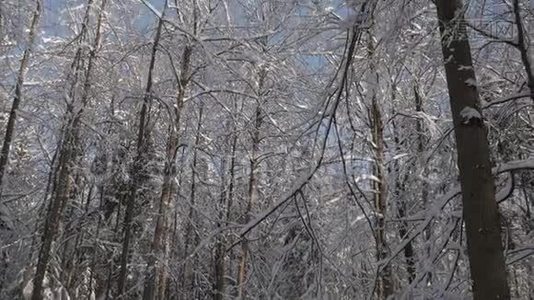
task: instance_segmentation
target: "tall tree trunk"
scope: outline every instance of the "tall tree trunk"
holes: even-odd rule
[[[260,131],[263,121],[262,103],[258,101],[255,111],[254,125],[252,135],[252,143],[250,161],[250,172],[249,177],[247,199],[248,199],[245,212],[244,224],[247,224],[250,220],[252,216],[251,215],[253,205],[257,203],[257,179],[256,170],[258,166],[258,157],[260,138]],[[241,255],[239,264],[238,281],[238,299],[244,299],[246,296],[246,291],[247,263],[249,252],[248,242],[245,238],[241,244]],[[268,72],[262,68],[259,72],[259,77],[257,94],[261,100],[261,98],[264,82]]]
[[[524,28],[522,21],[519,0],[512,0],[512,6],[514,21],[516,27],[517,39],[514,44],[517,49],[520,53],[521,60],[523,64],[527,78],[527,85],[531,94],[531,99],[534,100],[534,75],[532,67],[532,62],[530,58],[529,51],[529,47],[526,35],[527,34]]]
[[[481,114],[479,99],[468,38],[465,34],[464,8],[460,0],[436,0],[440,31],[442,38],[442,49],[445,60],[445,68],[456,139],[463,203],[463,216],[465,221],[471,276],[473,283],[473,294],[475,299],[509,299],[510,295],[501,240],[498,209],[495,197],[495,189],[494,180],[491,172],[490,155],[486,129]]]
[[[412,283],[416,276],[415,255],[415,251],[411,241],[406,244],[403,251],[405,258],[406,263],[406,267],[408,275],[408,282]],[[400,226],[399,231],[399,235],[401,239],[407,238],[408,228],[408,221],[404,220],[407,216],[407,204],[405,200],[401,199],[401,203],[398,203],[398,214],[400,219],[402,220]],[[406,181],[399,178],[396,181],[396,187],[397,195],[403,194],[405,191],[405,187]]]
[[[229,172],[230,176],[228,184],[228,191],[226,196],[225,213],[224,218],[228,223],[231,219],[231,211],[233,207],[235,185],[236,175],[236,154],[238,138],[237,127],[235,121],[234,122],[232,135],[231,156],[231,160],[229,168]],[[224,291],[225,272],[224,259],[224,255],[221,255],[220,259],[222,260],[221,265],[222,265],[220,273],[220,276],[217,277],[217,283],[218,291]],[[232,288],[231,289],[231,294],[236,296],[235,289],[236,281],[231,281]],[[233,256],[230,256],[228,270],[233,270]],[[225,248],[225,244],[227,241],[223,239],[220,246],[221,248],[221,253]],[[237,102],[235,106],[237,112]]]
[[[131,175],[131,182],[130,189],[128,194],[123,224],[124,228],[124,235],[120,263],[120,271],[118,281],[118,285],[117,294],[118,298],[125,297],[124,293],[126,286],[126,280],[128,272],[128,261],[132,227],[133,214],[138,188],[139,190],[144,173],[144,164],[146,161],[148,138],[149,133],[147,132],[148,126],[147,122],[148,118],[149,105],[152,99],[153,73],[155,65],[157,53],[164,21],[165,10],[163,10],[163,14],[159,19],[152,47],[147,79],[140,115],[137,142],[137,153],[132,166]]]
[[[374,201],[374,207],[377,218],[376,229],[376,252],[377,260],[381,261],[387,258],[388,251],[385,230],[385,220],[387,205],[387,182],[385,166],[385,143],[384,143],[382,114],[375,95],[373,95],[371,110],[372,130],[372,137],[374,152],[374,175],[377,179],[373,181]],[[386,299],[393,294],[393,285],[391,277],[391,268],[387,265],[379,275],[378,282],[378,299]]]
[[[225,208],[228,201],[227,197],[228,195],[227,191],[228,185],[225,169],[222,174],[221,179],[221,188],[219,202],[217,205],[217,220],[216,225],[217,235],[215,243],[213,258],[213,280],[212,295],[214,300],[221,300],[223,299],[225,284],[224,285],[225,265],[225,236],[221,230],[228,220],[225,217]],[[227,164],[226,155],[223,159],[222,166],[226,169]]]
[[[3,180],[7,165],[12,141],[14,134],[18,108],[22,100],[23,94],[22,90],[24,82],[25,74],[27,71],[34,42],[38,23],[40,18],[41,10],[40,0],[36,0],[36,4],[29,29],[27,45],[22,57],[19,68],[15,88],[15,92],[11,109],[6,126],[3,143],[0,153],[0,200],[3,189]],[[7,249],[0,249],[0,258],[5,262],[0,265],[0,293],[2,292],[6,273],[8,266]],[[0,46],[3,41],[3,30],[4,22],[3,17],[2,4],[0,4]]]
[[[176,205],[173,210],[174,215],[173,220],[173,226],[170,241],[171,245],[178,245],[180,237],[178,230],[178,225],[179,211]],[[180,291],[181,286],[174,279],[169,278],[168,282],[175,282],[171,298],[170,287],[169,283],[167,285],[169,292],[167,292],[167,299],[182,299],[178,295]],[[184,177],[184,167],[179,169],[177,176],[178,183],[177,184],[176,195],[181,195],[183,185]],[[179,247],[171,247],[169,254],[169,261],[175,261],[181,258],[180,254],[181,255]],[[186,152],[185,147],[182,147],[180,161],[184,162],[184,157],[186,156]]]
[[[375,241],[376,239],[376,258],[379,262],[387,258],[388,252],[386,237],[386,224],[385,220],[387,212],[387,203],[388,195],[387,178],[385,158],[384,124],[382,118],[382,113],[380,105],[377,100],[379,88],[379,75],[374,56],[376,50],[371,30],[369,30],[369,40],[367,46],[367,52],[370,63],[369,67],[370,71],[370,83],[371,105],[369,119],[371,124],[372,150],[374,158],[373,172],[376,179],[372,181],[372,185],[374,194],[374,208],[376,216]],[[393,294],[393,285],[391,273],[391,268],[389,265],[384,267],[378,275],[377,288],[377,296],[379,300],[386,299]],[[374,18],[371,22],[374,23]]]
[[[409,176],[409,172],[405,172],[403,176],[400,175],[402,162],[398,159],[394,161],[395,175],[395,187],[394,191],[395,195],[395,201],[397,205],[397,214],[400,219],[399,234],[400,239],[407,238],[408,228],[408,223],[405,219],[407,216],[407,210],[408,202],[405,196],[406,190],[406,186]],[[409,241],[404,248],[404,253],[406,265],[406,269],[408,274],[408,282],[412,283],[416,275],[415,258],[415,252],[412,241]],[[396,153],[399,154],[402,152],[402,146],[403,142],[399,137],[401,133],[397,131],[397,126],[395,120],[392,120],[393,135],[393,139],[395,143]],[[396,103],[396,85],[392,84],[391,88],[392,92],[392,103]],[[395,107],[391,115],[396,115]]]
[[[237,137],[236,127],[234,122],[232,134],[232,140],[230,152],[230,163],[228,168],[229,177],[228,181],[224,180],[224,186],[219,216],[219,221],[217,225],[220,230],[223,224],[227,224],[230,220],[230,214],[233,202],[234,187],[235,181],[235,167],[236,159]],[[215,279],[213,297],[214,300],[220,300],[224,299],[226,265],[225,264],[225,248],[227,241],[225,236],[221,232],[217,241],[215,253],[215,262],[214,275]]]
[[[167,274],[165,267],[167,261],[169,249],[169,233],[171,222],[172,203],[176,194],[176,186],[175,181],[176,173],[176,159],[179,143],[180,126],[183,103],[188,82],[190,58],[192,50],[191,46],[186,46],[183,52],[179,83],[178,84],[178,92],[174,109],[174,120],[170,127],[170,131],[166,151],[166,159],[158,214],[151,252],[152,257],[148,261],[146,282],[143,294],[143,299],[147,300],[156,299],[164,299],[166,290]]]
[[[183,281],[184,285],[184,292],[187,297],[186,299],[195,299],[195,279],[194,264],[192,263],[193,257],[188,257],[192,254],[190,249],[194,249],[197,246],[199,237],[196,228],[197,223],[196,202],[197,176],[199,176],[197,171],[198,165],[198,149],[200,145],[201,132],[202,128],[203,109],[203,104],[200,104],[199,115],[194,143],[193,156],[191,180],[191,189],[190,193],[188,218],[186,228],[184,246],[184,262],[185,260]]]
[[[426,167],[423,160],[424,154],[424,146],[426,142],[425,135],[424,125],[422,119],[418,118],[416,121],[417,147],[417,154],[419,158],[419,167],[423,169],[421,174],[425,179]],[[430,257],[430,245],[431,225],[428,225],[423,232],[424,246],[424,254],[426,257]],[[421,195],[420,202],[424,210],[428,207],[428,183],[424,180],[422,180],[421,187]],[[414,86],[414,94],[415,106],[416,112],[424,112],[423,107],[423,102],[417,86]],[[432,273],[428,271],[427,280],[427,285],[431,285],[432,281]]]
[[[41,11],[41,0],[36,0],[36,3],[29,29],[27,45],[23,53],[18,72],[13,101],[6,128],[4,135],[4,139],[0,155],[0,197],[2,193],[3,179],[7,165],[9,154],[14,133],[18,109],[23,97],[23,90],[22,92],[25,76],[27,71],[34,42]],[[2,19],[0,15],[0,34],[1,34]],[[3,37],[0,35],[0,45]]]
[[[223,172],[221,180],[221,189],[219,202],[217,206],[217,212],[218,210],[216,226],[217,234],[213,259],[213,280],[212,295],[214,300],[222,300],[224,293],[224,286],[225,264],[224,260],[225,256],[225,237],[221,230],[226,223],[224,218],[225,214],[224,206],[227,201],[227,194],[226,190],[227,186],[226,172]],[[226,167],[227,163],[225,158],[222,165]]]
[[[95,39],[89,52],[88,62],[84,71],[82,60],[84,60],[83,48],[83,44],[86,37],[89,24],[90,14],[92,8],[93,0],[89,0],[87,6],[80,36],[80,45],[75,56],[72,66],[75,78],[72,84],[69,95],[71,101],[68,106],[66,114],[66,121],[65,132],[58,158],[57,174],[52,197],[48,210],[44,226],[41,249],[40,249],[34,281],[34,287],[32,293],[32,300],[38,300],[42,298],[41,294],[43,281],[50,258],[51,247],[57,235],[61,222],[63,210],[71,194],[74,162],[77,160],[80,140],[79,135],[81,124],[81,119],[84,110],[87,105],[91,83],[91,77],[96,59],[100,41],[100,34],[101,20],[105,6],[107,0],[102,0],[99,15],[96,31]],[[77,96],[76,89],[78,78],[80,72],[83,72],[84,80],[82,87],[81,94]],[[78,98],[81,106],[78,111],[75,111],[75,106]]]
[[[408,173],[401,176],[400,172],[401,170],[401,162],[397,160],[395,163],[395,195],[397,206],[397,214],[400,219],[399,234],[400,239],[404,239],[407,238],[408,228],[408,223],[405,219],[407,216],[407,208],[408,204],[405,196]],[[416,275],[415,256],[415,252],[412,241],[408,241],[403,250],[406,264],[406,268],[408,275],[408,281],[410,284],[414,280]],[[397,149],[397,153],[401,153],[401,144],[396,127],[395,122],[392,120],[394,139]]]

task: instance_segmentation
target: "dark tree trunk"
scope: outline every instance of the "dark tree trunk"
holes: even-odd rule
[[[147,79],[140,116],[137,140],[137,153],[133,163],[131,174],[132,178],[130,188],[128,193],[124,219],[123,223],[124,227],[124,235],[120,263],[120,271],[118,281],[118,285],[117,294],[119,298],[124,298],[124,293],[126,286],[126,280],[128,272],[128,265],[133,216],[137,192],[141,185],[144,175],[144,163],[146,162],[148,135],[147,129],[148,129],[147,123],[149,110],[149,105],[152,99],[153,73],[159,44],[164,21],[162,16],[158,21],[155,38],[152,47]]]
[[[509,299],[510,297],[501,238],[498,209],[495,197],[495,190],[494,179],[491,172],[490,155],[486,129],[481,114],[479,99],[469,43],[466,33],[463,15],[464,8],[460,0],[440,0],[436,2],[438,13],[446,75],[455,132],[463,202],[463,216],[465,221],[471,276],[473,283],[473,293],[475,299]]]

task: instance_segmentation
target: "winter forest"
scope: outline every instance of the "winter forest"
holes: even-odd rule
[[[62,300],[71,299],[215,299],[534,299],[534,2],[520,0],[0,0],[0,299]]]

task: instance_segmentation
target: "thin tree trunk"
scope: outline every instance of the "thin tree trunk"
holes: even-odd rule
[[[167,276],[166,267],[169,249],[169,232],[171,224],[170,214],[172,210],[172,203],[176,194],[176,187],[175,183],[176,171],[176,158],[179,144],[181,115],[185,93],[188,82],[190,58],[192,50],[191,46],[186,46],[183,52],[178,91],[174,112],[175,116],[173,124],[171,124],[169,137],[167,142],[165,167],[159,209],[151,252],[152,257],[148,261],[146,282],[143,294],[143,299],[147,300],[156,299],[165,299]]]
[[[233,202],[233,198],[235,179],[235,170],[236,156],[237,138],[236,127],[234,123],[232,135],[232,141],[230,153],[230,163],[228,168],[229,177],[228,181],[223,181],[229,185],[224,187],[223,193],[221,197],[221,204],[219,216],[220,221],[217,225],[220,230],[223,224],[227,224],[230,220],[230,214]],[[215,278],[213,298],[215,300],[220,300],[224,299],[226,265],[225,264],[225,249],[227,241],[226,237],[221,232],[217,241],[215,257]]]
[[[195,227],[197,218],[197,214],[195,210],[197,180],[198,172],[197,174],[198,158],[198,149],[200,142],[203,112],[203,104],[201,104],[199,111],[199,117],[197,125],[194,145],[191,180],[191,186],[188,219],[186,227],[184,246],[184,259],[185,263],[183,281],[185,290],[183,292],[187,295],[187,299],[194,299],[195,289],[195,276],[193,266],[195,265],[190,261],[194,258],[190,257],[190,249],[194,249],[198,241],[198,234]]]
[[[14,134],[18,109],[23,96],[23,87],[25,74],[27,70],[35,38],[38,23],[40,18],[41,10],[40,0],[36,0],[36,5],[33,14],[28,35],[28,43],[22,57],[18,71],[14,97],[11,109],[6,126],[3,143],[0,153],[0,199],[3,191],[3,180],[9,158],[9,154]],[[5,262],[0,265],[0,293],[3,289],[5,275],[8,267],[7,250],[2,248],[0,251],[1,259]],[[3,28],[4,24],[2,6],[0,3],[0,48],[3,41]]]
[[[177,245],[179,237],[178,232],[178,210],[176,206],[174,208],[174,212],[173,229],[171,237],[171,245]],[[180,168],[178,175],[178,181],[176,193],[176,197],[180,196],[183,185],[184,175],[184,168]],[[176,259],[180,257],[178,247],[174,247],[170,249],[169,257],[170,255],[169,261],[176,261]],[[169,291],[166,296],[174,296],[169,299],[179,299],[181,298],[176,296],[180,293],[180,285],[175,281],[174,289],[174,293],[172,295]],[[184,161],[185,154],[184,148],[182,148],[181,159],[179,160]],[[170,277],[168,281],[172,281]]]
[[[481,114],[479,96],[476,87],[476,81],[469,42],[465,33],[465,22],[463,16],[464,8],[460,0],[436,0],[440,31],[442,38],[442,49],[445,60],[445,68],[455,132],[463,202],[463,216],[465,221],[468,251],[474,299],[510,299],[510,292],[508,284],[500,230],[498,209],[495,197],[495,190],[494,179],[491,172],[490,155],[486,129]]]
[[[381,261],[387,258],[388,251],[385,230],[385,220],[387,205],[387,191],[385,163],[385,146],[384,142],[382,114],[375,95],[373,95],[371,110],[372,130],[372,137],[374,152],[374,174],[377,180],[373,181],[374,201],[374,206],[377,217],[376,233],[377,249],[377,260]],[[393,284],[391,278],[391,269],[387,265],[379,275],[378,282],[378,299],[386,299],[393,294]]]
[[[408,173],[401,177],[399,171],[401,170],[399,161],[395,161],[395,193],[397,205],[397,210],[398,216],[401,220],[399,228],[399,236],[401,240],[407,238],[408,228],[408,223],[405,219],[407,216],[407,201],[404,195],[406,191],[405,187],[408,179]],[[410,240],[403,249],[406,264],[406,268],[408,275],[408,282],[412,283],[416,276],[415,257],[415,251],[412,243]],[[397,150],[397,154],[401,152],[401,144],[398,137],[398,131],[397,133],[395,122],[392,122],[394,138]]]
[[[521,58],[527,77],[527,85],[531,94],[531,98],[534,102],[534,74],[532,68],[532,63],[530,59],[529,52],[529,46],[527,42],[525,30],[521,19],[521,15],[519,3],[519,0],[513,0],[512,5],[514,20],[517,31],[517,39],[515,43],[516,48],[519,50]]]
[[[244,224],[247,224],[250,220],[252,216],[251,215],[253,205],[257,203],[257,181],[256,170],[258,166],[258,157],[260,138],[260,131],[263,121],[262,103],[258,102],[255,112],[254,125],[252,136],[252,149],[250,159],[250,170],[247,196],[248,200],[246,206]],[[245,299],[246,295],[247,263],[249,252],[249,247],[248,242],[245,238],[241,244],[241,255],[239,264],[238,281],[238,299]],[[264,82],[267,75],[265,69],[261,69],[259,72],[259,79],[257,95],[261,98]]]
[[[416,122],[417,142],[417,154],[420,158],[420,162],[419,167],[423,169],[423,178],[426,172],[425,173],[426,167],[422,159],[424,156],[424,146],[426,142],[425,139],[423,122],[419,117]],[[430,246],[431,224],[423,231],[424,247],[424,252],[426,257],[430,257]],[[424,180],[422,180],[421,189],[421,197],[420,201],[424,209],[428,208],[428,183]],[[423,113],[423,104],[421,96],[418,90],[417,86],[414,86],[414,92],[415,106],[416,112]],[[432,281],[432,273],[428,271],[427,280],[427,285],[431,285]]]
[[[41,5],[40,0],[36,0],[36,4],[29,29],[28,38],[28,44],[23,54],[18,71],[14,94],[14,98],[6,127],[2,148],[0,154],[0,195],[2,194],[3,180],[8,161],[11,144],[13,138],[18,110],[23,97],[23,90],[22,92],[25,77],[28,67],[39,21],[41,13]],[[2,37],[0,34],[0,42]],[[1,22],[0,26],[2,26]],[[1,34],[1,27],[0,32]]]
[[[39,253],[37,267],[34,280],[34,288],[32,294],[32,300],[38,300],[42,299],[41,291],[44,278],[49,261],[52,243],[55,239],[59,229],[63,209],[69,197],[72,184],[71,174],[73,166],[71,162],[74,160],[74,152],[73,145],[78,143],[71,125],[68,125],[67,131],[63,145],[59,155],[58,175],[56,180],[54,192],[50,203],[45,221],[41,247]]]
[[[97,262],[101,254],[99,255],[100,251],[98,251],[98,242],[102,225],[103,218],[102,215],[99,215],[95,232],[94,236],[92,240],[92,244],[93,252],[91,256],[90,270],[89,285],[89,294],[94,290],[96,295],[100,296],[100,294],[97,290],[98,284],[96,285],[92,284],[100,279],[101,281],[102,275],[98,276],[95,272],[97,268]],[[99,210],[102,210],[103,204],[103,200],[105,192],[104,186],[97,186],[97,190],[99,193]],[[104,290],[101,284],[100,292]]]
[[[64,286],[70,291],[74,286],[75,280],[77,274],[76,270],[83,258],[86,252],[85,248],[81,247],[85,237],[83,229],[83,224],[84,223],[80,222],[74,232],[75,232],[76,237],[73,249],[70,251],[70,255],[63,259],[67,261],[66,268],[64,268],[64,272],[67,276],[66,275],[67,280],[63,282]],[[89,215],[89,209],[93,195],[94,185],[90,186],[86,199],[84,211],[85,215]],[[72,199],[74,195],[72,195],[71,198]]]
[[[218,213],[216,226],[216,230],[218,231],[216,240],[215,245],[215,251],[213,260],[214,268],[214,279],[212,291],[213,299],[216,300],[222,300],[224,293],[224,286],[225,264],[224,260],[225,256],[225,238],[224,233],[220,231],[223,227],[226,222],[224,218],[225,214],[224,206],[227,201],[227,197],[225,189],[227,188],[226,181],[226,176],[224,171],[221,180],[223,184],[221,185],[220,200],[217,206]],[[223,166],[226,166],[226,160],[223,161]]]
[[[227,221],[231,221],[231,211],[233,207],[234,197],[234,193],[236,181],[236,154],[238,138],[237,127],[234,120],[233,134],[231,156],[230,171],[230,175],[228,191],[226,209],[226,215],[225,217]],[[232,287],[231,290],[231,295],[233,296],[237,295],[235,287],[237,281],[233,280],[231,282]],[[231,255],[229,261],[228,270],[233,270],[234,260],[235,256]],[[237,102],[235,106],[237,112]]]
[[[219,202],[216,207],[218,212],[216,225],[217,235],[215,245],[214,257],[213,258],[214,271],[213,275],[214,279],[212,290],[212,295],[214,300],[223,300],[224,290],[225,260],[224,262],[225,254],[225,240],[226,238],[224,234],[221,230],[228,220],[225,218],[226,214],[225,207],[228,202],[227,198],[228,194],[226,190],[228,186],[226,173],[224,170],[221,177],[221,188]],[[222,165],[225,169],[227,165],[226,154],[223,159]]]
[[[156,33],[152,47],[151,55],[147,79],[140,116],[137,140],[137,154],[134,161],[131,173],[132,179],[129,193],[128,193],[124,219],[124,234],[120,264],[120,271],[118,281],[118,287],[117,294],[118,298],[123,297],[126,286],[127,271],[132,225],[133,213],[137,192],[142,180],[145,158],[147,151],[148,132],[147,131],[148,110],[152,97],[153,73],[159,44],[164,21],[164,15],[159,18]],[[163,9],[163,14],[166,12]]]
[[[55,180],[55,172],[49,172],[46,186],[43,199],[41,204],[38,210],[38,215],[42,215],[46,211],[47,207],[47,200],[49,196],[52,191]],[[38,235],[33,235],[31,243],[28,257],[28,261],[33,261],[34,253],[37,246]],[[56,162],[59,154],[59,149],[56,148],[54,154],[50,163],[50,168],[55,169]],[[40,220],[36,220],[34,228],[34,232],[38,232],[40,227]]]
[[[387,177],[385,159],[385,154],[384,127],[381,108],[378,102],[379,73],[373,56],[375,51],[375,45],[370,31],[369,34],[369,39],[367,47],[368,54],[368,58],[370,62],[370,75],[372,79],[370,83],[371,87],[371,105],[369,118],[371,125],[372,147],[374,159],[373,173],[376,178],[372,183],[374,195],[374,208],[376,215],[376,227],[374,232],[376,240],[376,257],[377,261],[381,261],[387,258],[388,252],[386,237],[385,219],[387,212],[387,202],[388,196]],[[389,265],[384,267],[378,275],[377,288],[377,298],[381,300],[386,299],[393,294],[393,285],[391,273],[391,268]]]
[[[81,106],[79,111],[75,112],[74,107],[76,99],[75,87],[77,83],[77,77],[82,68],[81,60],[83,60],[82,49],[82,45],[87,33],[90,12],[92,7],[93,0],[89,0],[88,2],[80,36],[81,43],[78,49],[72,66],[75,77],[70,93],[71,104],[67,107],[65,133],[64,138],[59,153],[56,183],[45,221],[41,247],[34,279],[34,287],[32,293],[32,300],[38,300],[42,298],[41,294],[43,281],[50,258],[51,247],[56,237],[61,223],[62,213],[71,193],[72,183],[72,175],[74,164],[78,155],[79,139],[79,134],[81,122],[81,118],[88,101],[88,95],[91,83],[91,75],[96,59],[97,50],[99,46],[100,36],[101,19],[106,2],[106,0],[102,0],[99,15],[99,20],[97,25],[95,39],[89,54],[88,63],[84,73],[85,77],[82,91],[80,97]]]
[[[394,190],[397,207],[397,212],[398,216],[401,220],[399,228],[399,236],[401,240],[407,238],[408,228],[408,223],[405,219],[407,216],[407,200],[404,195],[406,191],[406,185],[408,181],[409,173],[408,171],[401,177],[400,171],[401,171],[401,160],[396,160],[394,164],[395,170],[395,188]],[[415,252],[412,241],[408,241],[404,249],[404,253],[406,265],[406,269],[408,274],[408,282],[412,283],[416,275],[415,258]],[[393,139],[395,143],[396,153],[398,154],[402,152],[402,143],[399,137],[400,133],[398,132],[395,120],[392,120],[393,135]],[[391,88],[392,92],[392,103],[395,103],[396,99],[396,86],[394,83]],[[393,109],[392,115],[395,115],[395,109]]]

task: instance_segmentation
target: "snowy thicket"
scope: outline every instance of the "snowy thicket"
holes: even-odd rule
[[[448,25],[440,34],[436,4],[427,0],[180,0],[1,0],[0,5],[0,158],[0,299],[348,299],[465,299],[474,295],[465,223],[468,216],[462,206],[462,188],[466,187],[458,157],[482,140],[474,138],[463,146],[455,141],[455,133],[483,130],[489,142],[491,168],[474,163],[469,170],[492,172],[504,259],[511,298],[531,300],[534,294],[534,83],[531,41],[534,37],[532,0],[465,0],[459,7],[471,46],[472,65],[458,63],[453,40],[463,38]],[[467,74],[460,81],[478,97],[454,106],[450,70]],[[486,227],[474,230],[484,235]]]

